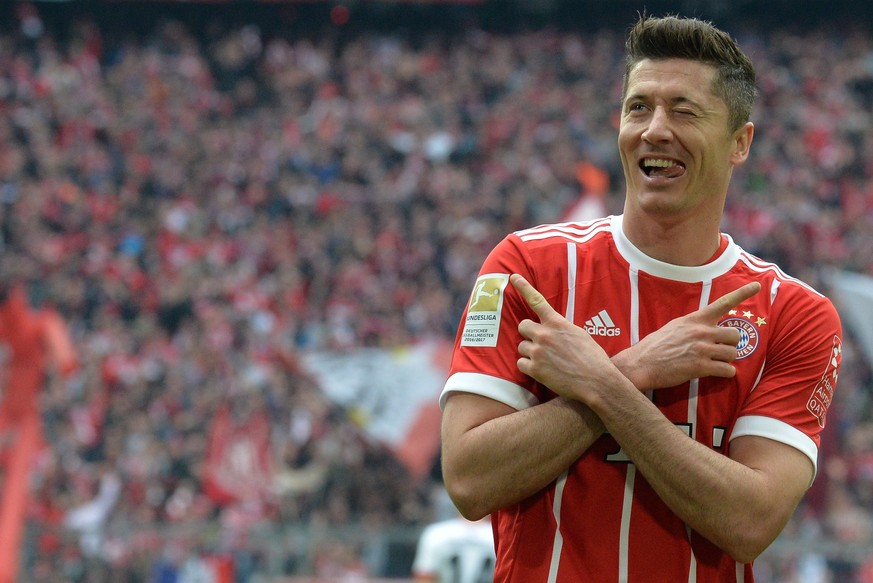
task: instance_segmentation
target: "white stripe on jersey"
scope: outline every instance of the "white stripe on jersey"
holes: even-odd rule
[[[619,583],[626,583],[628,578],[629,546],[629,538],[631,514],[633,503],[633,495],[635,476],[635,466],[630,462],[627,466],[620,530],[619,551]],[[630,289],[630,342],[632,346],[640,341],[639,329],[639,304],[638,270],[632,267],[629,271]],[[651,391],[647,391],[649,398],[651,398]]]
[[[561,532],[561,509],[563,493],[569,471],[569,469],[563,472],[556,484],[553,506],[553,513],[556,523],[555,537],[553,541],[553,549],[549,568],[548,583],[554,583],[557,578],[563,544],[563,538]],[[577,272],[577,258],[575,244],[567,242],[568,288],[568,297],[565,316],[571,323],[574,319],[575,307],[575,296]]]
[[[811,291],[820,296],[824,296],[808,284],[783,272],[777,265],[763,260],[743,250],[740,255],[740,260],[751,269],[759,273],[773,272],[777,278],[783,281],[795,283]],[[772,294],[775,298],[775,288]]]
[[[575,298],[577,271],[577,256],[575,246],[572,242],[568,242],[567,244],[568,288],[568,296],[565,314],[566,319],[572,323],[574,322],[575,306]]]
[[[687,419],[691,429],[691,438],[696,440],[697,415],[699,379],[692,379],[689,384],[689,389]],[[702,286],[698,307],[700,309],[708,305],[712,287],[712,281],[708,279]]]
[[[629,549],[629,536],[635,477],[635,466],[631,462],[627,467],[620,532],[619,563],[619,575],[618,579],[619,583],[627,583],[628,579]]]
[[[522,241],[528,241],[546,239],[554,237],[562,237],[578,243],[584,242],[590,239],[598,233],[611,230],[610,222],[607,218],[587,223],[565,223],[549,224],[518,231],[515,234],[520,237]]]
[[[779,279],[774,279],[771,284],[770,294],[770,298],[771,305],[775,300],[781,283]]]
[[[688,583],[696,583],[697,581],[696,573],[697,565],[696,557],[690,543],[691,541],[691,529],[686,524],[686,533],[689,540],[690,556],[689,572]]]
[[[630,286],[630,336],[630,344],[634,345],[640,341],[639,328],[639,308],[640,304],[638,282],[638,269],[631,267],[629,272]]]
[[[698,410],[699,382],[699,378],[694,378],[689,381],[688,408],[687,412],[689,428],[691,438],[696,440],[697,408]]]
[[[696,440],[697,423],[698,413],[699,379],[695,378],[690,380],[689,385],[688,408],[687,412],[690,436],[691,438]],[[697,579],[697,562],[693,547],[691,544],[691,529],[686,523],[686,532],[689,542],[690,559],[689,568],[688,583],[696,583]],[[712,281],[708,279],[702,286],[698,307],[702,308],[708,305],[712,286]]]
[[[563,545],[563,538],[561,532],[561,509],[563,493],[569,470],[563,472],[557,481],[555,491],[555,498],[553,504],[553,515],[556,522],[555,537],[553,541],[553,549],[550,562],[549,573],[547,583],[555,583],[557,577]]]

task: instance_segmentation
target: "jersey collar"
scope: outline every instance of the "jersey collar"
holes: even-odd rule
[[[690,283],[708,281],[726,273],[735,265],[740,255],[740,249],[727,234],[721,234],[728,239],[727,247],[722,254],[713,261],[701,266],[680,266],[661,261],[648,256],[630,242],[625,235],[623,229],[623,215],[611,216],[611,229],[618,252],[634,269],[645,272],[654,276],[672,280]]]

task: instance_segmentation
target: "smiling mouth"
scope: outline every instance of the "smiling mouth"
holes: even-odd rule
[[[685,166],[681,163],[673,160],[657,158],[645,158],[641,160],[639,165],[641,169],[647,176],[652,177],[675,178],[685,174]]]

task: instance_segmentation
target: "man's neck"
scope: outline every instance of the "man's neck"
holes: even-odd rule
[[[684,266],[699,266],[710,262],[718,252],[721,245],[721,235],[717,224],[713,226],[707,225],[705,221],[687,221],[671,223],[625,216],[623,220],[623,229],[626,237],[637,248],[651,258],[670,264]]]

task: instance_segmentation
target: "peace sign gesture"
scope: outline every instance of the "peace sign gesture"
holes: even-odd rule
[[[712,303],[692,313],[674,320],[610,360],[596,342],[581,328],[574,325],[551,307],[541,293],[522,276],[514,273],[509,280],[540,319],[539,323],[524,319],[517,328],[524,339],[519,346],[518,368],[559,394],[579,398],[570,388],[610,373],[613,364],[641,390],[671,387],[695,378],[711,376],[731,378],[736,371],[731,362],[736,359],[736,347],[739,341],[739,332],[735,329],[718,326],[718,321],[733,308],[760,291],[760,283],[749,283],[720,297]]]

